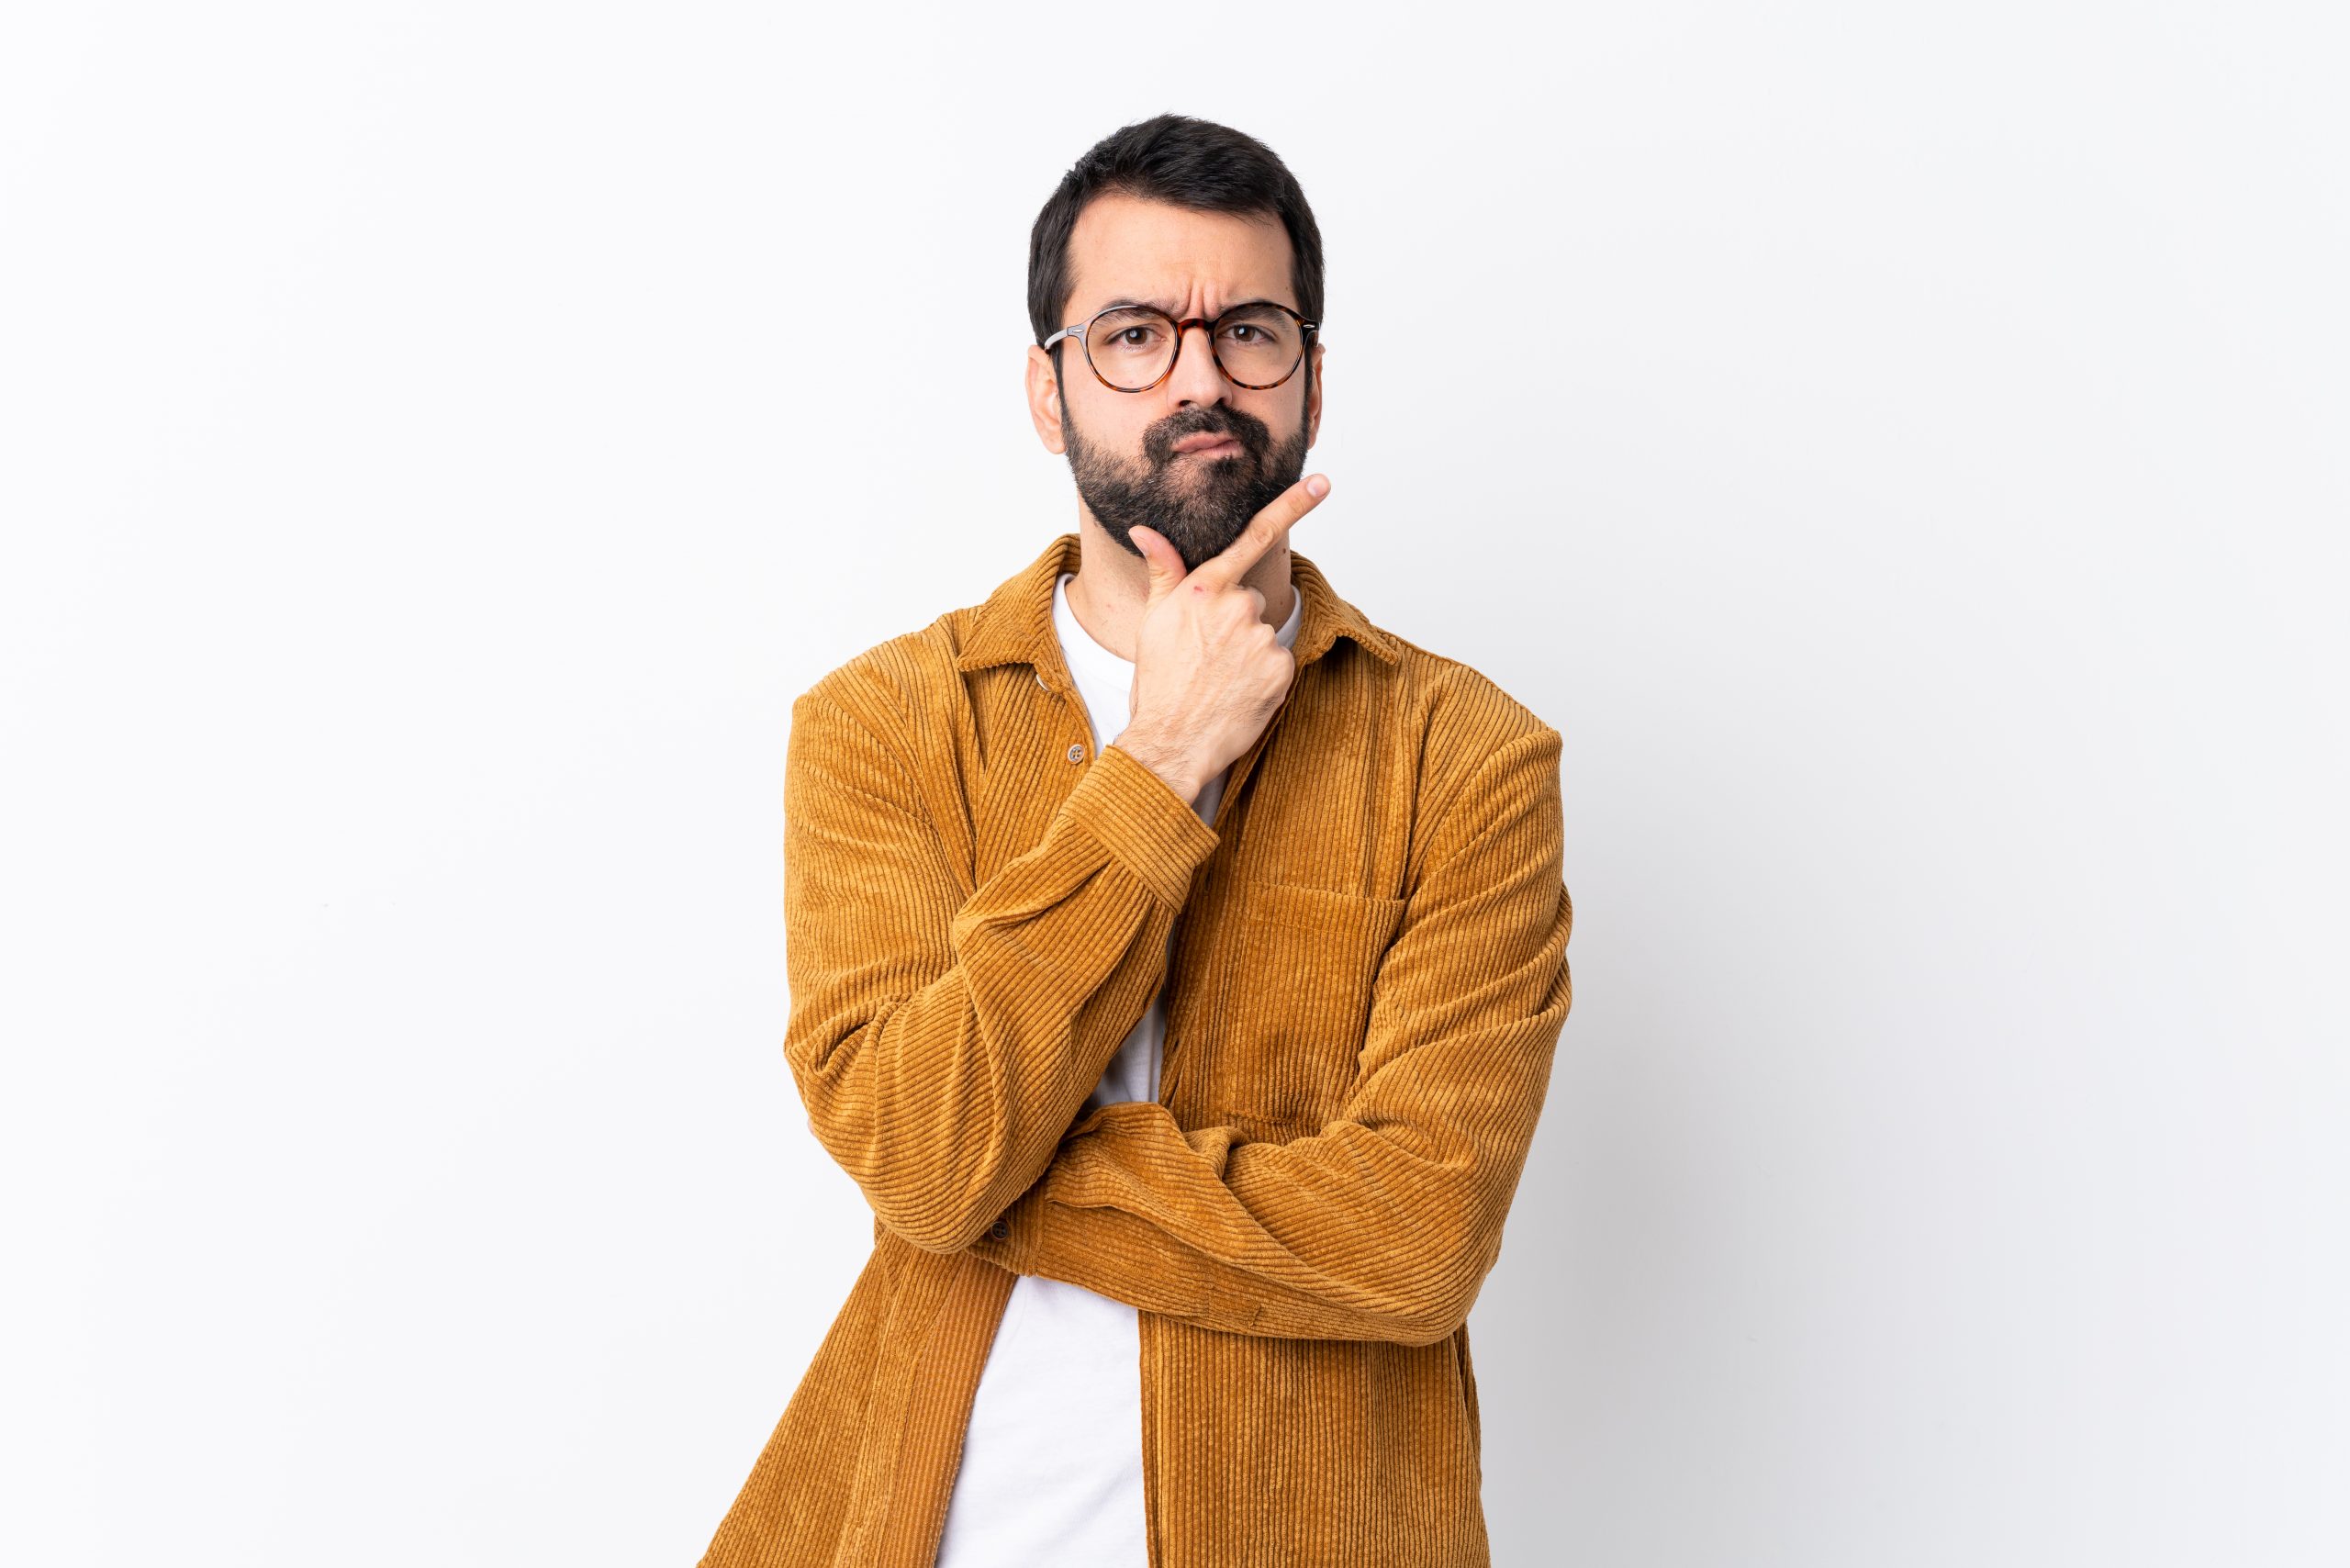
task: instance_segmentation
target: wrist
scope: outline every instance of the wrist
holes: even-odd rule
[[[1111,743],[1144,765],[1186,803],[1194,801],[1205,782],[1195,775],[1185,754],[1146,725],[1131,724]]]

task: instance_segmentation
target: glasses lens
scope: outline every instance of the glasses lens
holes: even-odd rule
[[[1285,312],[1266,305],[1238,308],[1221,318],[1215,330],[1214,353],[1233,381],[1263,387],[1281,381],[1300,360],[1304,334],[1296,320]]]
[[[1169,370],[1176,351],[1176,333],[1171,319],[1148,308],[1134,307],[1108,310],[1092,322],[1085,345],[1094,369],[1115,387],[1139,390],[1157,381]]]

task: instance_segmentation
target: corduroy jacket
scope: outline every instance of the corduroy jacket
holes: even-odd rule
[[[783,801],[789,1065],[811,1127],[873,1209],[875,1248],[701,1560],[702,1568],[932,1568],[982,1365],[1017,1273],[1068,1281],[1137,1307],[1147,1536],[1153,1568],[1459,1568],[1487,1563],[1477,1399],[1464,1321],[1495,1258],[1571,1001],[1558,733],[1479,673],[1375,627],[1300,553],[1289,556],[1302,607],[1292,688],[1259,738],[1233,765],[1213,823],[1115,744],[1096,748],[1051,622],[1056,577],[1081,564],[1070,532],[985,599],[856,655],[794,700]],[[1079,1110],[1162,984],[1169,1007],[1158,1098]]]

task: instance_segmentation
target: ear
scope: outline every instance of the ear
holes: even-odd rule
[[[1321,417],[1324,374],[1323,365],[1324,347],[1317,338],[1311,351],[1311,384],[1308,390],[1305,415],[1307,444],[1310,448],[1318,437],[1318,429]]]
[[[1026,398],[1035,431],[1046,450],[1057,454],[1065,451],[1062,423],[1060,389],[1049,352],[1031,344],[1027,351],[1025,373]]]

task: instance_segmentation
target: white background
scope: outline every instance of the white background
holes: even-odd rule
[[[1577,999],[1502,1258],[1472,1316],[1494,1561],[1503,1565],[2337,1564],[2350,1558],[2350,1084],[2344,998],[2350,209],[2343,34],[2322,5],[1647,6],[1550,13],[1211,6],[803,16],[783,7],[468,4],[11,6],[0,35],[0,958],[6,975],[0,1558],[30,1564],[689,1564],[708,1543],[867,1254],[870,1215],[810,1135],[785,1066],[780,790],[790,699],[855,651],[979,599],[1076,519],[1065,463],[1038,448],[1020,398],[1027,228],[1065,167],[1115,126],[1171,107],[1263,137],[1301,175],[1326,236],[1326,502],[1294,539],[1380,624],[1484,671],[1563,732]]]

